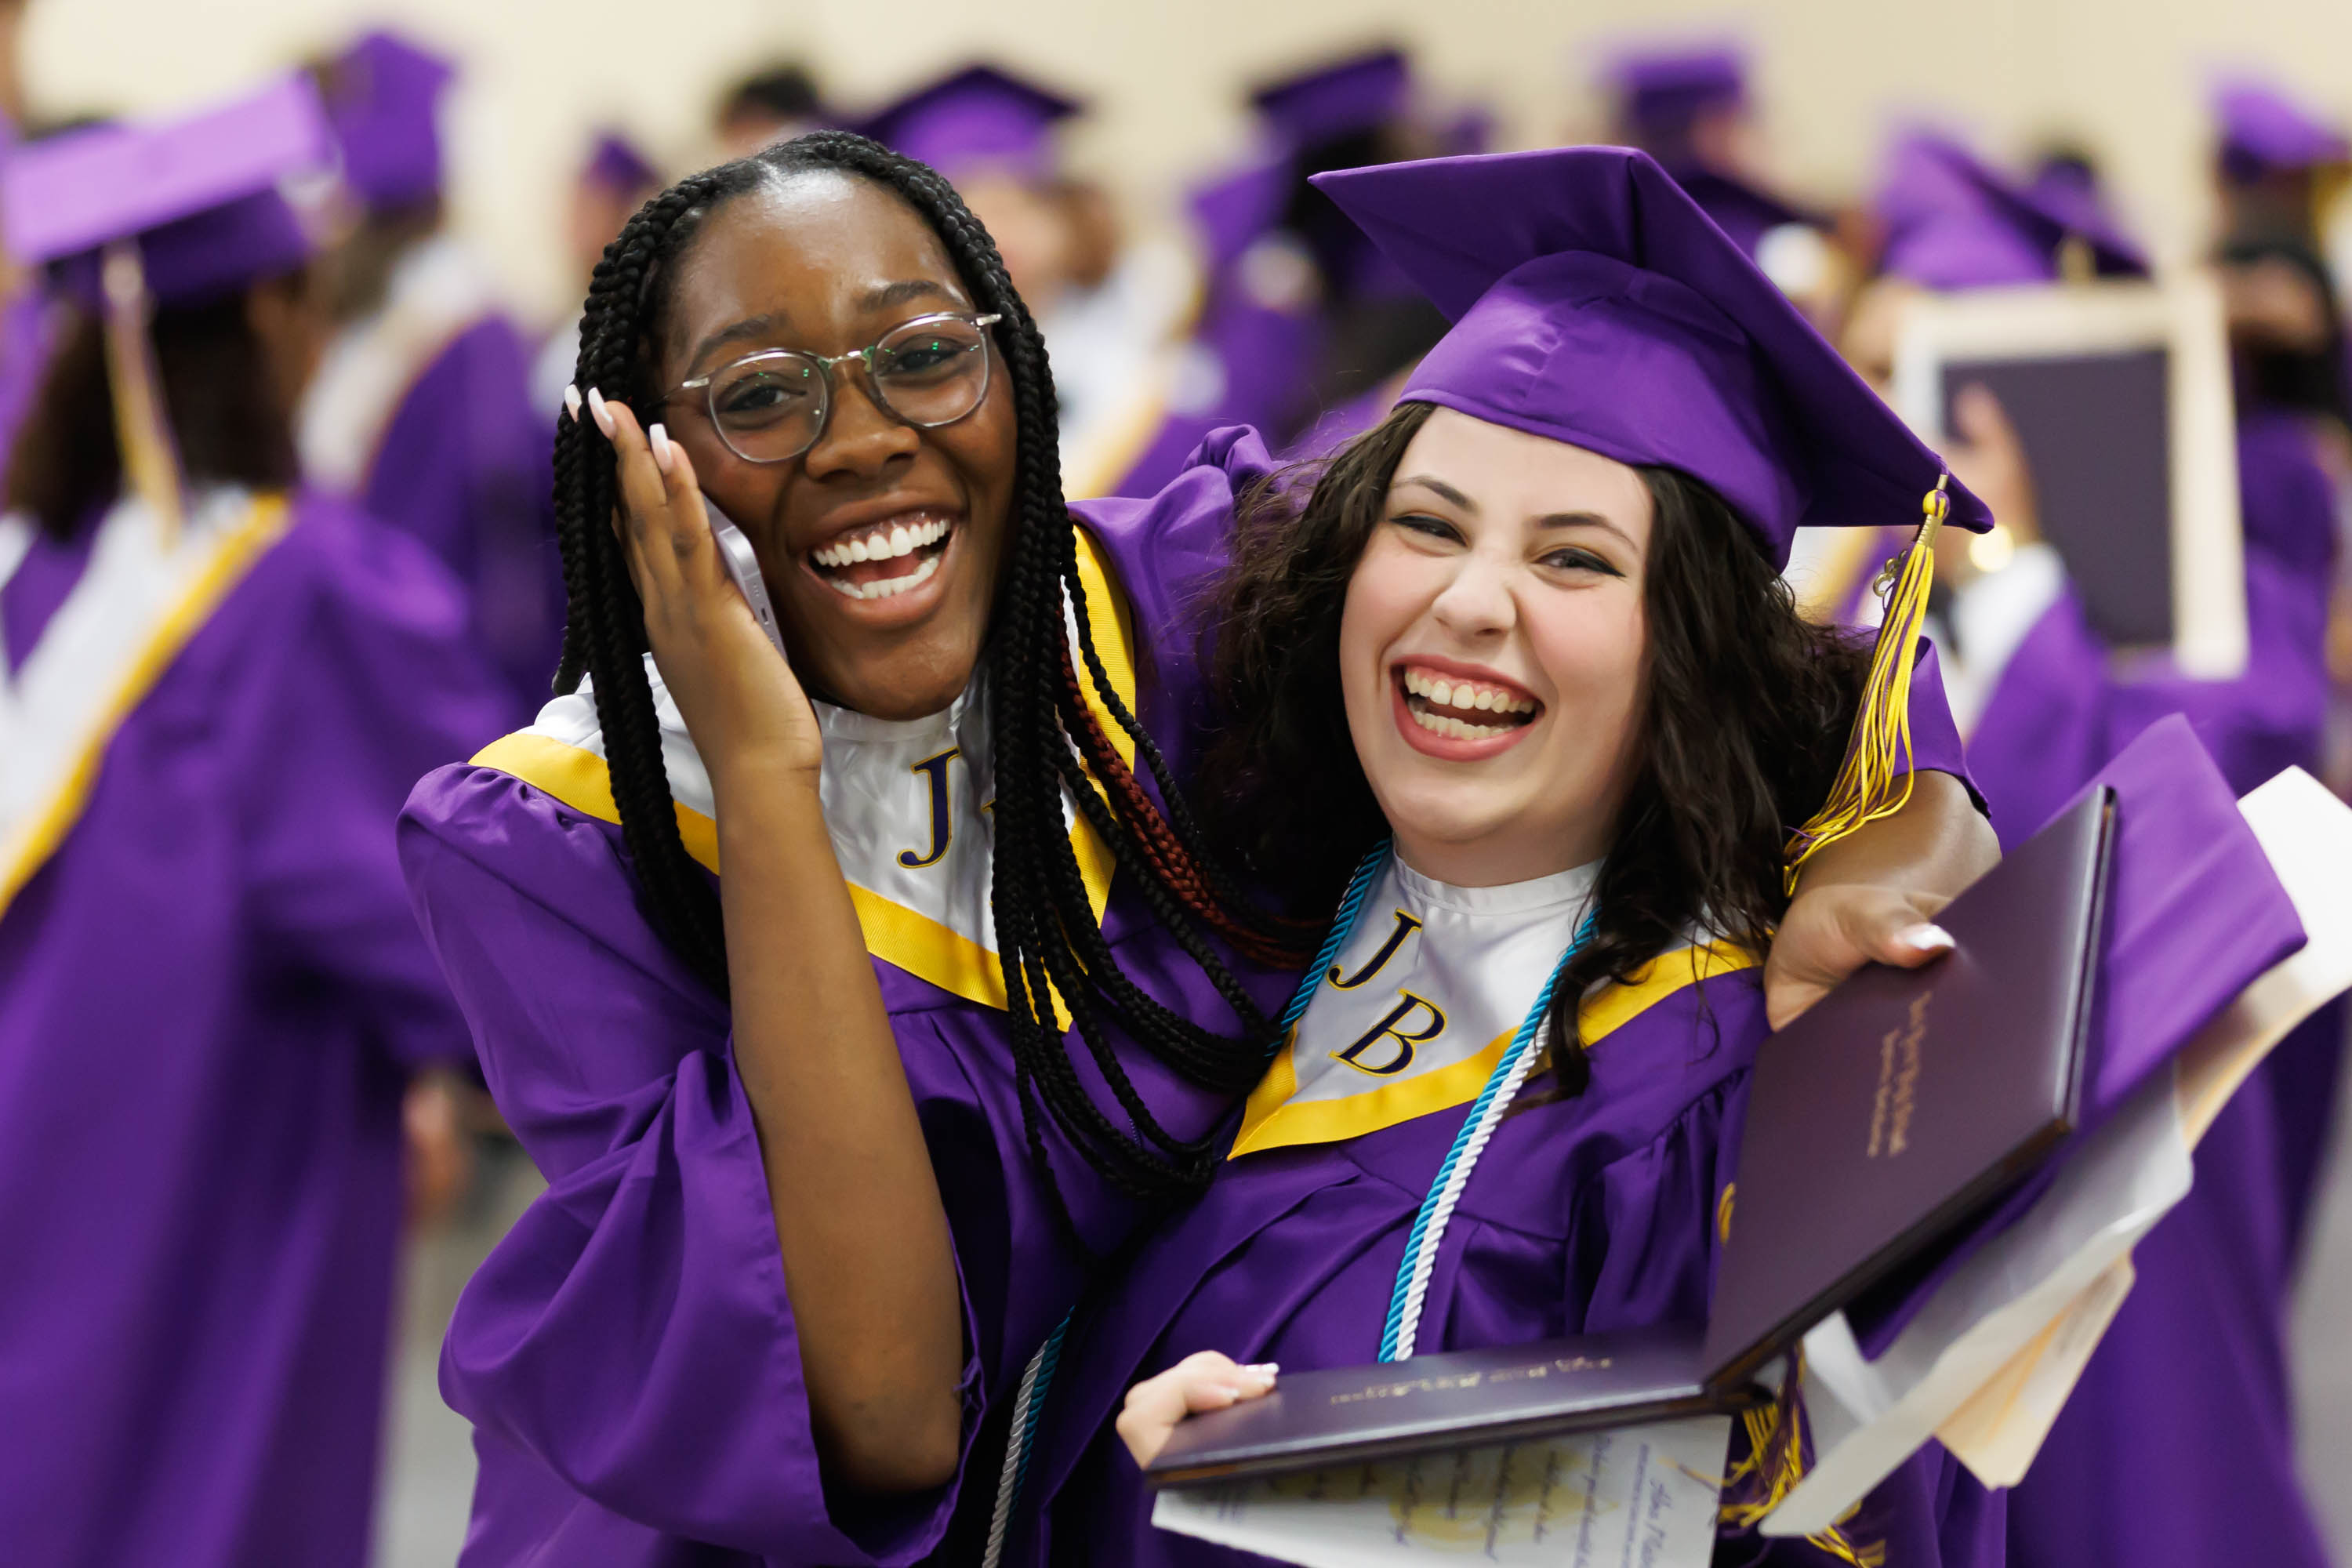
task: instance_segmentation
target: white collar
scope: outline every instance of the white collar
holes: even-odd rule
[[[1391,855],[1367,891],[1355,921],[1265,1080],[1251,1098],[1234,1154],[1286,1145],[1341,1141],[1471,1100],[1482,1089],[1572,941],[1598,882],[1600,861],[1518,883],[1483,888],[1456,887],[1414,872]]]

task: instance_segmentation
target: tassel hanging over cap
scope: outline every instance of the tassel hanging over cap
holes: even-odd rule
[[[136,240],[121,240],[105,247],[101,270],[106,351],[118,441],[127,484],[155,513],[166,550],[176,543],[184,518],[184,473],[164,409],[160,377],[148,329],[152,304]]]
[[[1933,577],[1933,542],[1950,509],[1948,472],[1923,500],[1924,521],[1906,553],[1889,562],[1875,585],[1885,600],[1885,614],[1843,763],[1820,811],[1791,836],[1784,850],[1787,891],[1793,894],[1803,863],[1822,848],[1900,810],[1908,802],[1912,783],[1910,689],[1916,644],[1924,625]]]

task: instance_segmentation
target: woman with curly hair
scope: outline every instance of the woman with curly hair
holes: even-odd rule
[[[1028,1481],[1042,1515],[1023,1539],[1032,1562],[1238,1563],[1244,1553],[1155,1529],[1139,1470],[1183,1415],[1267,1393],[1277,1373],[1704,1320],[1752,1060],[1769,1032],[1758,955],[1787,910],[1789,883],[1881,727],[1905,639],[1871,647],[1801,619],[1780,574],[1794,528],[1889,522],[1926,503],[1978,530],[1990,517],[1646,154],[1580,148],[1326,175],[1322,186],[1455,321],[1385,421],[1341,452],[1298,506],[1277,494],[1243,528],[1216,615],[1222,732],[1204,766],[1202,795],[1292,914],[1337,920],[1287,1014],[1288,1032],[1205,1196],[1155,1234],[1064,1347],[1063,1390]],[[1775,1559],[1918,1563],[1998,1562],[2000,1503],[1933,1449],[1892,1476],[1840,1533],[1772,1547]]]

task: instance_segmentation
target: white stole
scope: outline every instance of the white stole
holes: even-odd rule
[[[166,547],[161,523],[142,500],[126,495],[101,518],[86,567],[45,627],[20,670],[0,677],[0,910],[52,854],[85,805],[106,747],[120,726],[245,572],[284,533],[291,516],[285,500],[221,486],[195,499],[174,542]],[[0,585],[18,569],[31,543],[31,521],[15,514],[0,520]]]

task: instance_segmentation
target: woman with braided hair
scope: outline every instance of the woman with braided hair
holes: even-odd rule
[[[1237,496],[1270,469],[1254,434],[1221,431],[1160,497],[1068,510],[1059,491],[1051,380],[1043,346],[986,234],[933,172],[849,133],[818,132],[689,178],[648,204],[606,251],[583,314],[577,411],[558,424],[554,470],[570,613],[558,695],[535,726],[419,784],[401,827],[417,910],[474,1028],[490,1089],[551,1186],[489,1258],[461,1300],[444,1355],[444,1393],[477,1423],[481,1469],[468,1563],[698,1561],[835,1563],[968,1560],[991,1511],[1025,1374],[1096,1269],[1153,1215],[1198,1193],[1224,1149],[1232,1108],[1265,1066],[1301,932],[1255,912],[1221,875],[1179,789],[1203,723],[1192,607],[1225,561]],[[1790,1007],[1868,957],[1887,956],[1979,863],[1982,825],[1948,778],[1827,866],[1785,921],[1777,998]],[[739,528],[772,601],[779,658],[721,555]]]

